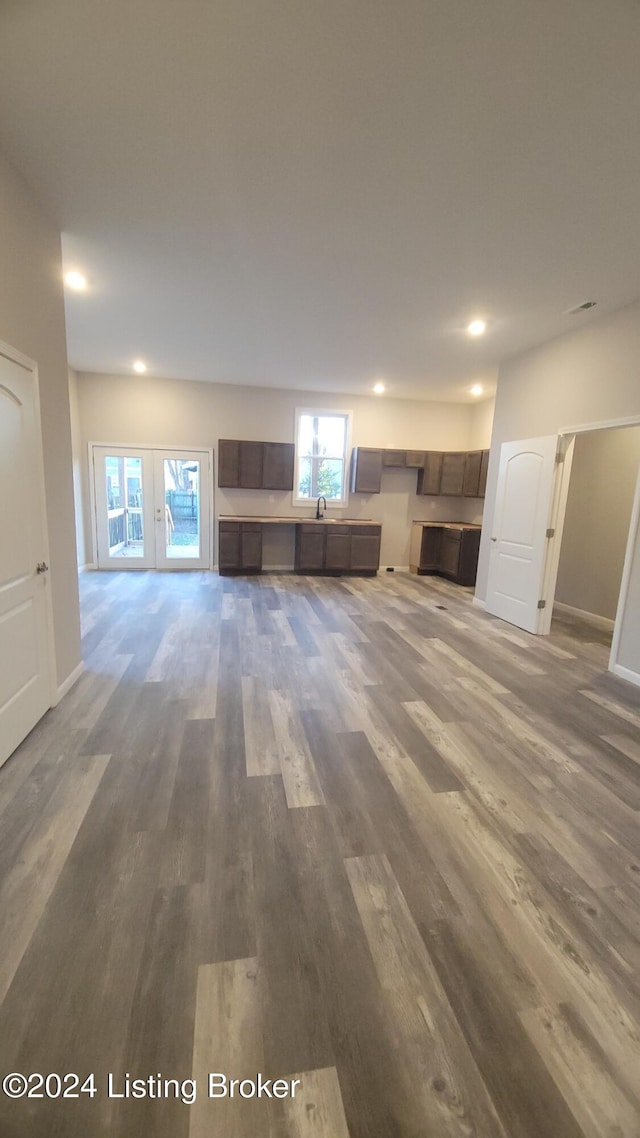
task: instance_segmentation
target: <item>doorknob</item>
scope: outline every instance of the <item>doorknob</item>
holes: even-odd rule
[[[44,561],[37,564],[36,569],[37,574],[43,574],[48,572],[49,567]]]

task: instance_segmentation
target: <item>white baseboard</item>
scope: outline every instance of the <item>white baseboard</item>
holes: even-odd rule
[[[479,608],[484,611],[488,610],[487,609],[487,605],[485,601],[478,597],[474,595],[472,599],[472,605]]]
[[[606,631],[612,631],[614,628],[614,620],[559,602],[555,601],[553,606],[554,610],[576,617]]]
[[[57,689],[56,696],[56,700],[54,705],[55,707],[71,689],[83,673],[85,666],[82,660]]]
[[[614,664],[611,670],[614,674],[635,685],[640,687],[640,674],[633,671],[619,664]]]

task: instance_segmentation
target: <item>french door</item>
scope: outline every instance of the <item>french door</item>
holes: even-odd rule
[[[110,447],[93,445],[92,449],[98,569],[208,569],[211,565],[210,534],[210,504],[211,460],[209,451]]]

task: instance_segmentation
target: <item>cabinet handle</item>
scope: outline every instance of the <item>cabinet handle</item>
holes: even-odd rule
[[[36,571],[38,575],[48,572],[49,567],[44,561],[38,563],[36,567]]]
[[[491,537],[491,541],[494,542],[498,541],[497,540],[497,537]]]

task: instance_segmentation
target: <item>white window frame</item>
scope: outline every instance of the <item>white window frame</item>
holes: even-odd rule
[[[349,471],[353,412],[350,410],[321,407],[303,407],[295,409],[295,458],[294,487],[292,501],[295,507],[309,506],[317,500],[313,498],[301,498],[296,495],[299,484],[300,460],[309,456],[300,454],[298,442],[300,427],[300,420],[302,416],[325,417],[335,416],[346,420],[345,442],[344,455],[327,455],[323,458],[343,459],[343,473],[342,494],[340,498],[332,498],[327,500],[327,508],[345,509],[348,504],[349,484]]]

